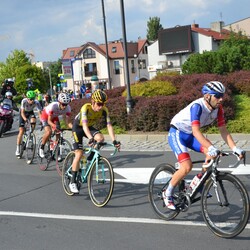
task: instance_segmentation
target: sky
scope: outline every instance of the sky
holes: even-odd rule
[[[121,5],[122,0],[0,0],[0,62],[5,62],[7,57],[16,49],[23,50],[28,54],[34,54],[33,61],[56,61],[62,57],[62,51],[67,48],[80,46],[88,42],[94,42],[97,44],[105,43],[102,7],[102,2],[104,3],[106,28],[108,41],[120,40],[123,36],[122,30]],[[127,41],[137,41],[138,37],[146,38],[147,30],[147,23],[150,17],[159,17],[161,25],[165,28],[171,28],[177,25],[189,25],[196,23],[203,28],[209,28],[211,23],[217,21],[222,21],[227,25],[246,18],[250,17],[250,0],[244,0],[175,0],[123,0]]]

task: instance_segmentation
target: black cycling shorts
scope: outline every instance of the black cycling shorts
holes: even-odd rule
[[[25,117],[30,120],[31,118],[35,118],[36,120],[36,117],[33,111],[29,112],[25,112]],[[19,114],[19,127],[24,127],[25,123],[25,122],[22,116],[21,115],[21,111]]]
[[[73,148],[74,150],[78,149],[82,149],[83,147],[83,137],[87,138],[87,137],[84,132],[82,126],[80,126],[76,123],[74,121],[72,129],[73,137]],[[100,133],[100,131],[95,128],[91,126],[89,128],[90,132],[93,137],[98,133]]]

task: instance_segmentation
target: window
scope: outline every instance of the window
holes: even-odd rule
[[[146,60],[144,59],[138,59],[138,63],[139,69],[146,69]]]
[[[70,57],[74,57],[75,53],[75,51],[73,50],[71,51],[70,52]]]
[[[84,59],[91,58],[96,58],[96,54],[95,51],[90,48],[87,48],[83,53],[83,57]]]
[[[96,63],[89,63],[85,65],[84,68],[85,77],[94,76],[92,75],[97,75],[97,68]]]
[[[114,74],[121,74],[120,69],[119,61],[114,61]]]
[[[112,47],[112,53],[116,53],[117,52],[117,48],[116,47]]]
[[[131,73],[135,73],[135,61],[133,60],[131,60]]]

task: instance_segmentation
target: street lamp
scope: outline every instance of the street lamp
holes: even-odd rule
[[[52,96],[52,90],[53,92],[52,86],[51,73],[50,68],[49,67],[45,68],[48,70],[49,74],[50,90],[50,96]]]

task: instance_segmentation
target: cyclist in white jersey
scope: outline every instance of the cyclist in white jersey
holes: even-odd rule
[[[41,147],[39,150],[39,154],[41,158],[45,158],[44,151],[44,146],[48,140],[52,133],[52,129],[54,132],[55,130],[60,128],[59,116],[62,115],[62,116],[66,123],[69,128],[72,128],[72,124],[70,121],[71,108],[69,104],[70,102],[70,98],[68,94],[66,93],[60,93],[58,96],[58,102],[53,102],[46,106],[43,111],[41,117],[41,121],[45,131],[42,140]],[[57,135],[57,140],[59,139]]]
[[[218,151],[206,137],[201,132],[200,128],[210,124],[216,120],[220,132],[223,139],[232,150],[241,157],[243,151],[237,147],[232,137],[228,131],[225,124],[224,113],[222,105],[223,96],[225,92],[225,88],[223,84],[217,81],[212,81],[205,84],[202,89],[203,98],[198,99],[189,104],[189,105],[174,116],[171,122],[171,127],[169,131],[168,138],[169,145],[170,145],[178,160],[180,167],[173,175],[169,185],[165,192],[163,192],[163,197],[166,207],[173,210],[176,209],[172,195],[174,188],[192,169],[192,162],[187,149],[191,149],[197,152],[203,152],[206,156],[206,164],[208,160],[217,156]]]
[[[40,119],[42,108],[39,102],[35,99],[36,97],[36,95],[34,91],[28,91],[26,94],[26,98],[24,98],[21,102],[20,112],[19,115],[19,133],[17,137],[17,141],[16,156],[19,157],[20,155],[20,146],[24,132],[24,128],[25,124],[29,119],[31,124],[31,125],[35,130],[36,121],[36,117],[34,113],[34,109],[37,108],[39,116]]]

